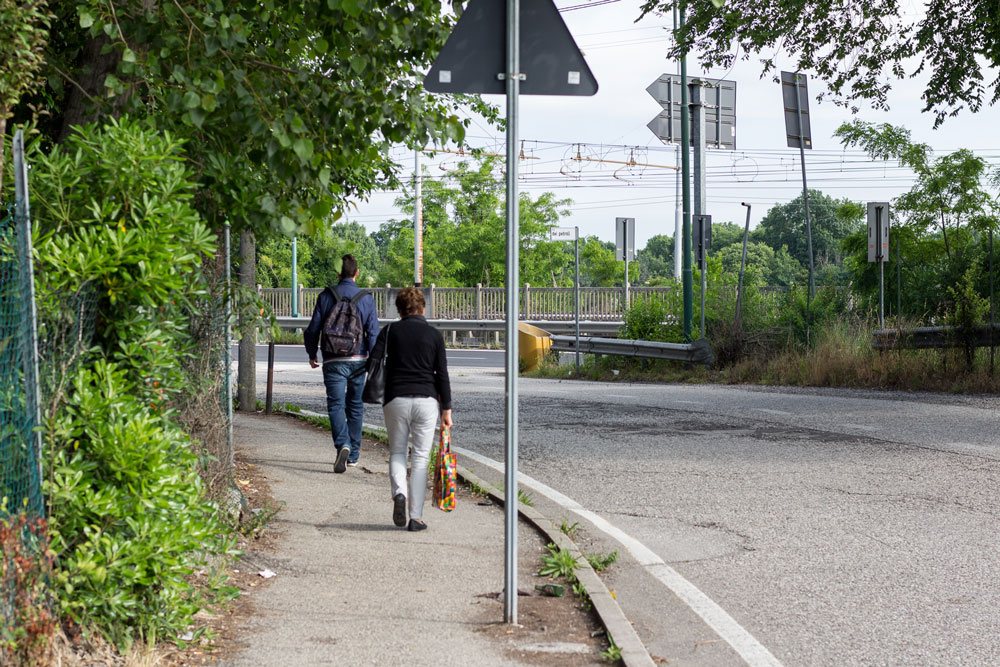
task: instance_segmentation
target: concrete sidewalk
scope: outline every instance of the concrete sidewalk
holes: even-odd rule
[[[488,665],[553,664],[601,664],[598,648],[573,656],[528,655],[518,641],[567,641],[562,637],[505,637],[502,601],[489,596],[503,590],[503,513],[500,507],[479,504],[480,498],[461,492],[455,512],[443,513],[428,502],[424,515],[429,530],[411,533],[392,525],[387,446],[365,442],[359,466],[341,474],[333,474],[333,447],[329,434],[290,418],[238,415],[236,422],[237,456],[258,466],[270,482],[274,498],[284,506],[270,527],[278,533],[278,547],[269,554],[255,554],[252,566],[271,569],[277,576],[251,596],[257,613],[239,633],[245,648],[226,663],[233,666],[294,665],[437,665],[442,663]],[[532,591],[543,548],[542,539],[530,529],[520,529],[520,588]]]

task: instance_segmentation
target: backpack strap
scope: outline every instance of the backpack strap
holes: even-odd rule
[[[368,291],[360,290],[355,296],[350,299],[351,302],[356,304],[364,297],[370,294]]]

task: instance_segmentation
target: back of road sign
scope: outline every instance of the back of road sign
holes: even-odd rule
[[[812,149],[807,78],[805,74],[781,71],[781,80],[785,124],[787,139],[787,147],[792,148],[800,148],[800,140],[804,149]]]
[[[506,72],[506,0],[472,0],[463,12],[452,33],[424,79],[425,90],[437,93],[505,94],[507,81],[499,76]],[[598,84],[552,0],[520,0],[520,69],[525,78],[520,83],[520,94],[587,96],[596,95]]]
[[[888,202],[867,202],[868,241],[868,262],[887,262],[889,253],[890,206]]]

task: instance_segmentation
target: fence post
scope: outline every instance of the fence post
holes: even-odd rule
[[[530,284],[525,282],[524,287],[524,308],[523,319],[527,320],[530,319],[531,308],[530,293]]]
[[[386,283],[384,288],[383,311],[383,315],[386,319],[390,318],[391,310],[390,295],[391,287],[391,283]]]
[[[474,318],[478,320],[483,320],[482,288],[482,283],[477,283],[475,288],[474,297]]]
[[[435,293],[436,285],[432,283],[428,291],[428,297],[426,307],[426,311],[432,319],[437,317],[436,311],[434,306],[435,300]]]

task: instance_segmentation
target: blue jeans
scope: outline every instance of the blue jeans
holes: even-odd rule
[[[366,377],[364,370],[366,363],[363,359],[356,361],[337,361],[323,364],[323,373],[327,396],[327,404],[334,444],[338,451],[345,446],[350,446],[349,462],[357,462],[360,456],[364,407],[362,395]]]

